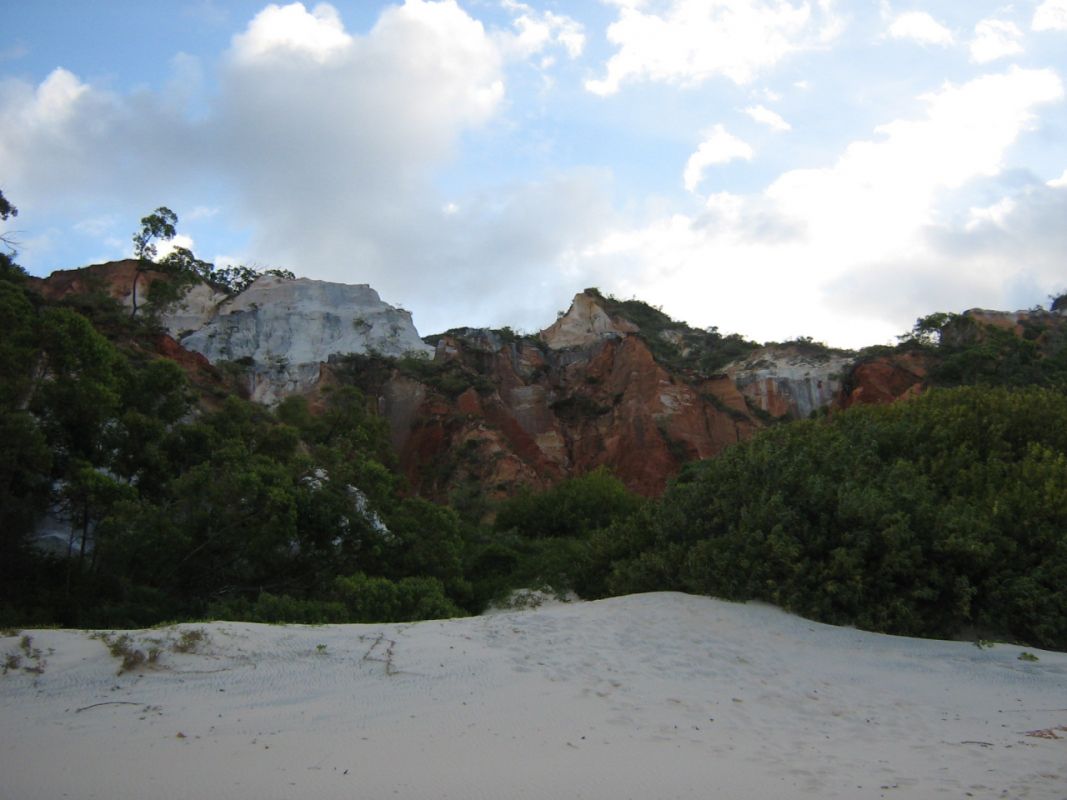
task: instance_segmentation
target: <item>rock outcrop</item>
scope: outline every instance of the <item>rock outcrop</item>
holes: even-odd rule
[[[376,291],[366,285],[351,285],[264,275],[234,297],[199,281],[186,288],[182,297],[157,311],[164,330],[187,350],[203,355],[212,365],[235,361],[246,369],[248,397],[272,405],[288,395],[308,391],[319,382],[323,364],[337,354],[376,352],[390,357],[413,353],[429,358],[434,350],[423,342],[414,327],[410,313],[382,302]],[[48,299],[101,292],[129,308],[147,309],[153,283],[169,278],[165,273],[144,268],[143,262],[130,259],[55,272],[45,279],[35,281],[39,292]]]
[[[378,294],[367,285],[347,285],[307,279],[287,279],[269,275],[259,277],[243,292],[218,304],[202,325],[180,337],[181,345],[203,355],[214,364],[228,360],[246,365],[249,371],[249,393],[253,400],[273,405],[287,395],[307,391],[319,381],[322,367],[333,355],[373,351],[389,357],[419,352],[428,358],[434,351],[419,338],[408,312],[382,302]],[[186,324],[190,313],[184,310],[173,316],[168,312],[162,318],[170,328]]]
[[[995,329],[1011,333],[1015,336],[1035,341],[1039,346],[1045,345],[1050,335],[1067,329],[1067,309],[1061,308],[1050,311],[1039,308],[1009,312],[983,309],[970,309],[953,318],[941,330],[941,341],[952,346],[972,344],[986,338],[985,330]]]
[[[37,290],[47,299],[56,300],[73,295],[83,295],[101,292],[132,311],[135,301],[139,310],[147,307],[153,284],[169,277],[165,273],[144,268],[144,264],[135,259],[125,259],[76,269],[55,271],[45,279],[36,281]],[[214,313],[216,309],[228,296],[204,283],[198,283],[188,288],[183,298],[170,306],[163,320],[164,326],[170,335],[176,337],[202,327]]]
[[[562,316],[553,324],[540,333],[540,338],[549,348],[556,350],[593,345],[605,339],[618,339],[628,334],[639,332],[638,326],[625,319],[611,317],[598,302],[598,298],[587,292],[576,295],[567,313]]]
[[[855,405],[874,404],[887,404],[920,394],[930,367],[930,356],[920,352],[889,354],[861,360],[854,364],[834,405],[837,409],[845,409]]]
[[[738,390],[758,408],[775,418],[787,417],[791,419],[806,418],[814,411],[830,406],[841,389],[843,380],[856,357],[852,353],[828,351],[820,347],[801,344],[771,346],[759,349],[726,367],[725,372],[734,381]]]
[[[750,436],[759,426],[729,378],[720,377],[693,384],[680,380],[657,362],[638,335],[595,335],[569,348],[552,348],[542,339],[507,339],[491,331],[464,329],[440,337],[433,366],[441,377],[414,378],[398,368],[378,383],[364,382],[364,391],[377,398],[379,410],[387,420],[404,471],[423,494],[443,499],[473,481],[500,496],[511,494],[519,484],[541,489],[566,476],[579,474],[607,465],[630,488],[647,495],[658,494],[686,461],[713,456],[724,448]],[[468,387],[456,382],[465,375]]]

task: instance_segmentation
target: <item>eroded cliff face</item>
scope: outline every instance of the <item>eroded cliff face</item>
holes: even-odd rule
[[[594,345],[604,340],[621,338],[628,334],[639,332],[639,327],[626,319],[610,316],[594,297],[586,293],[582,293],[575,296],[568,311],[553,324],[540,332],[540,338],[551,350],[557,350]]]
[[[681,378],[656,361],[633,322],[609,316],[591,295],[580,294],[567,313],[537,337],[516,337],[479,329],[458,329],[438,338],[430,377],[417,378],[396,368],[385,379],[362,384],[387,420],[403,469],[421,493],[441,499],[455,496],[473,483],[489,489],[490,496],[509,496],[521,485],[543,489],[562,478],[607,466],[630,488],[647,495],[657,495],[685,462],[714,455],[751,435],[760,426],[731,379],[723,375],[696,381]]]
[[[734,382],[738,390],[758,408],[775,418],[786,417],[792,419],[807,418],[814,411],[830,406],[841,389],[843,380],[855,359],[854,354],[831,354],[798,345],[787,345],[762,348],[727,366],[725,372]]]
[[[1042,350],[1061,337],[1067,326],[1067,308],[1062,303],[1055,311],[1038,308],[1013,311],[1000,311],[974,308],[967,310],[944,326],[941,331],[941,342],[950,346],[964,346],[987,340],[990,329],[1005,331],[1017,337],[1032,341]]]
[[[245,394],[255,401],[273,405],[290,394],[309,392],[321,380],[324,363],[337,354],[376,352],[391,357],[414,353],[429,357],[434,349],[423,342],[415,329],[409,312],[384,303],[368,285],[350,285],[305,279],[290,280],[274,276],[262,276],[233,298],[200,281],[186,287],[180,298],[155,311],[164,330],[186,350],[200,355],[213,365],[234,361],[245,370]],[[141,314],[148,307],[153,284],[170,278],[165,273],[143,269],[143,263],[130,259],[57,272],[36,283],[40,292],[50,299],[101,291],[132,311],[136,289],[136,305]],[[166,356],[183,362],[169,345],[163,343],[161,351]]]
[[[565,476],[580,474],[607,465],[628,487],[647,495],[659,494],[684,462],[713,455],[750,435],[760,424],[750,416],[743,398],[728,379],[720,378],[693,385],[678,380],[655,361],[645,343],[635,335],[597,337],[570,348],[553,348],[538,340],[505,341],[490,331],[467,330],[440,337],[434,363],[464,370],[474,384],[453,395],[397,371],[377,386],[363,387],[377,397],[380,411],[387,418],[402,466],[413,484],[429,496],[443,498],[473,481],[489,489],[491,495],[507,496],[521,484],[543,489]]]
[[[142,312],[148,306],[153,284],[169,278],[164,273],[150,269],[143,269],[144,264],[134,259],[125,259],[69,270],[55,271],[45,279],[36,281],[37,290],[46,298],[56,300],[73,295],[82,295],[102,292],[133,312],[135,300],[138,311]],[[184,297],[170,306],[161,321],[168,334],[175,338],[202,327],[214,314],[219,304],[226,300],[228,296],[204,283],[198,283],[188,288]]]
[[[367,285],[348,285],[305,279],[290,280],[273,276],[261,276],[243,292],[222,302],[206,315],[195,306],[192,315],[206,316],[206,320],[193,330],[182,328],[181,345],[206,357],[213,365],[223,361],[243,363],[249,371],[249,395],[257,401],[272,405],[288,395],[307,391],[320,381],[322,366],[334,354],[375,352],[394,357],[412,352],[430,355],[433,350],[420,340],[408,312],[383,303],[377,293]],[[189,308],[164,314],[162,319],[169,328],[182,327],[190,322]]]
[[[886,404],[916,396],[922,391],[931,363],[931,356],[919,352],[909,353],[895,353],[859,361],[853,366],[846,382],[834,403],[835,408],[846,409],[854,405],[875,404]]]
[[[252,399],[272,405],[289,394],[307,394],[315,406],[322,402],[324,388],[335,383],[356,383],[387,422],[400,463],[417,493],[442,500],[481,493],[504,498],[523,486],[541,490],[566,477],[606,466],[635,491],[655,496],[687,461],[710,457],[751,435],[773,417],[801,418],[839,398],[838,407],[859,402],[887,402],[906,393],[925,373],[915,364],[863,365],[841,390],[853,357],[799,344],[759,349],[714,375],[666,364],[654,357],[650,344],[663,350],[664,330],[642,331],[635,322],[605,309],[619,307],[592,291],[577,295],[568,311],[535,338],[478,329],[460,329],[438,337],[432,347],[418,338],[409,313],[386,304],[370,287],[264,276],[232,299],[198,283],[160,318],[171,335],[160,338],[158,352],[183,364],[195,381],[218,380],[216,366],[228,362],[236,366],[225,374],[244,375],[244,390]],[[137,271],[138,262],[127,261],[56,274],[43,283],[52,296],[101,288],[129,306],[135,277],[140,298],[161,275]]]

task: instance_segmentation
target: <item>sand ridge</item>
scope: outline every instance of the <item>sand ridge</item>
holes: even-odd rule
[[[225,621],[130,633],[131,648],[160,649],[154,663],[124,672],[103,641],[81,631],[27,630],[44,666],[40,674],[15,667],[0,679],[0,797],[21,798],[502,798],[932,798],[1067,798],[1067,655],[1002,644],[991,646],[885,636],[813,623],[760,604],[738,604],[673,593],[655,593],[454,620],[388,625],[272,626]],[[186,653],[174,648],[188,630],[205,632]],[[3,655],[21,653],[19,636],[0,639]]]

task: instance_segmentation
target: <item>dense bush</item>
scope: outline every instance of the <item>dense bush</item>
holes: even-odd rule
[[[495,527],[498,531],[514,530],[525,538],[583,537],[618,520],[632,515],[642,504],[641,498],[630,491],[606,469],[600,468],[585,475],[563,481],[548,491],[540,493],[522,491],[502,506],[496,518]]]
[[[395,621],[408,621],[462,616],[464,612],[446,597],[444,585],[433,577],[408,577],[396,581],[357,573],[351,576],[340,576],[335,579],[326,599],[307,599],[261,592],[253,601],[243,597],[214,603],[207,609],[207,616],[214,619],[239,619],[259,622],[319,624],[330,623],[365,623]]]
[[[860,407],[827,420],[807,421],[775,428],[688,472],[670,488],[648,519],[628,523],[648,526],[645,533],[629,531],[630,551],[616,556],[603,591],[612,593],[672,587],[734,599],[760,598],[817,619],[902,634],[953,635],[972,628],[1048,647],[1067,647],[1067,396],[1042,389],[1010,390],[973,387],[932,392],[914,401],[882,407]]]

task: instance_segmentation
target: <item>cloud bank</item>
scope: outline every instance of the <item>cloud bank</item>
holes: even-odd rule
[[[612,0],[596,28],[562,5],[509,1],[408,0],[385,7],[358,32],[333,5],[270,4],[232,28],[220,52],[165,54],[171,74],[157,85],[120,90],[109,80],[59,67],[35,81],[16,76],[0,80],[0,164],[4,191],[22,210],[18,223],[48,219],[19,244],[24,256],[42,271],[128,255],[135,220],[162,203],[178,211],[187,240],[211,249],[200,257],[284,267],[315,278],[371,284],[389,301],[410,307],[423,334],[462,324],[542,327],[586,285],[655,302],[675,317],[767,340],[809,334],[841,345],[888,341],[924,312],[973,306],[1029,305],[1061,285],[1067,164],[1062,157],[1063,80],[1046,56],[1067,29],[1066,0],[1047,0],[1025,13],[988,4],[950,17],[882,7],[866,17],[831,0]],[[872,65],[882,56],[910,60],[890,63],[883,75]],[[1021,147],[1044,143],[1043,158],[1030,159]],[[57,261],[75,239],[80,261]],[[933,64],[944,72],[921,73],[913,64]],[[857,47],[877,54],[854,63]]]

